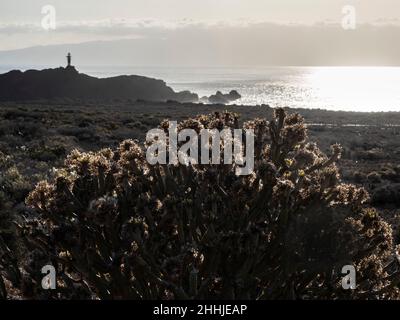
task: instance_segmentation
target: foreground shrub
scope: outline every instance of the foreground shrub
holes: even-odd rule
[[[17,218],[13,206],[16,201],[23,201],[29,190],[27,183],[19,172],[16,167],[12,166],[13,158],[5,154],[0,151],[0,299],[11,297],[10,286],[18,287],[21,282],[21,276],[18,263],[19,252],[16,226]]]
[[[117,150],[106,149],[96,153],[73,151],[53,182],[40,182],[26,201],[39,215],[21,226],[21,233],[31,254],[24,269],[30,276],[25,278],[22,293],[40,297],[97,297],[103,299],[274,299],[397,298],[398,269],[391,227],[381,219],[376,211],[363,206],[368,197],[365,190],[341,183],[336,163],[340,156],[340,146],[332,146],[332,155],[328,158],[312,143],[307,142],[307,134],[302,117],[296,114],[287,116],[282,109],[278,109],[273,120],[257,119],[243,125],[256,131],[255,170],[251,176],[235,176],[235,165],[149,165],[146,160],[144,148],[135,141],[123,141]],[[217,114],[181,121],[178,129],[225,128],[239,128],[236,114]],[[58,291],[47,293],[40,291],[40,268],[49,262],[58,268]],[[341,287],[342,268],[352,264],[357,270],[357,290],[344,291]],[[161,129],[168,126],[168,121],[161,123]]]

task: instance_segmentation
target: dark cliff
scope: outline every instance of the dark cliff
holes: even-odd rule
[[[181,102],[198,102],[198,95],[187,91],[175,93],[172,88],[168,87],[164,81],[135,75],[127,76],[120,76],[108,78],[98,78],[79,73],[74,67],[68,67],[66,68],[48,69],[39,71],[37,70],[30,70],[23,72],[16,70],[0,75],[0,101],[17,101],[47,99],[61,98],[106,100],[109,99],[126,99],[154,101],[162,101],[173,100]]]

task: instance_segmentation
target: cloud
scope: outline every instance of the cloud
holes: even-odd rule
[[[108,36],[115,36],[117,37],[129,35],[139,35],[164,34],[179,30],[196,28],[209,30],[229,28],[238,29],[257,29],[269,26],[339,26],[339,24],[330,20],[323,21],[318,23],[303,24],[295,23],[274,23],[266,21],[258,20],[239,19],[230,21],[204,21],[188,19],[184,19],[175,21],[165,21],[154,19],[133,19],[129,20],[123,19],[104,19],[100,20],[62,21],[57,22],[57,28],[52,32],[61,36],[66,33],[71,34],[76,34],[78,37],[85,34],[94,34]],[[0,35],[9,35],[7,36],[26,34],[47,34],[50,32],[43,29],[39,23],[35,24],[31,23],[0,23]],[[379,19],[369,24],[359,24],[360,28],[367,25],[378,26],[400,26],[400,19],[394,19],[386,20]]]
[[[102,19],[104,20],[74,21],[63,21],[57,22],[57,29],[52,32],[63,33],[77,33],[75,34],[89,33],[124,35],[128,33],[152,30],[174,30],[178,28],[183,28],[192,25],[202,24],[186,19],[174,22],[168,22],[152,19],[134,20],[114,19]],[[10,35],[37,32],[48,32],[42,28],[40,24],[35,24],[31,23],[27,24],[21,23],[0,23],[0,34],[6,34]]]
[[[0,23],[0,35],[8,35],[23,34],[35,32],[41,32],[42,30],[40,26],[40,25],[31,24],[15,23],[10,23],[6,24],[4,23]]]

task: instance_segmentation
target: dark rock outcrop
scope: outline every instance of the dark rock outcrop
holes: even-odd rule
[[[207,97],[202,98],[203,101],[207,103],[218,104],[227,104],[231,102],[235,101],[241,98],[241,96],[236,90],[232,90],[229,94],[223,94],[222,92],[218,91],[217,91],[215,95],[211,95],[211,96],[207,98]]]
[[[49,69],[39,71],[37,70],[30,70],[23,72],[16,70],[0,75],[0,101],[17,101],[62,98],[100,100],[121,99],[143,100],[150,101],[161,101],[174,100],[180,102],[198,102],[198,95],[187,91],[179,92],[175,92],[172,88],[168,87],[164,81],[135,75],[127,76],[120,76],[108,78],[98,78],[79,73],[73,66],[65,68]]]

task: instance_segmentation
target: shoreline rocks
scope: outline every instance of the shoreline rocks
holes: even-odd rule
[[[221,91],[217,91],[216,94],[212,95],[209,97],[204,97],[199,100],[204,103],[217,104],[228,104],[234,101],[241,99],[241,95],[235,90],[231,90],[228,94],[223,94]]]

